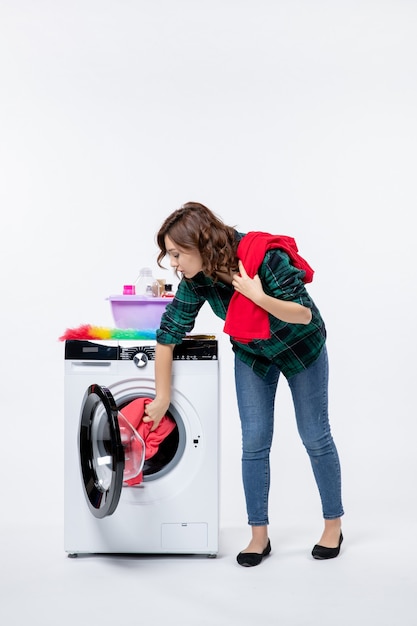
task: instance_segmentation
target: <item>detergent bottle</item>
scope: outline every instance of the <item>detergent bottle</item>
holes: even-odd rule
[[[147,267],[140,269],[139,275],[136,281],[135,286],[136,294],[140,296],[152,296],[152,286],[154,282],[154,278],[151,269]]]

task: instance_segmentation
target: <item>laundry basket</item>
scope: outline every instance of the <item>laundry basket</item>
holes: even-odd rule
[[[160,297],[128,295],[115,295],[108,298],[110,302],[112,311],[113,318],[117,327],[123,329],[128,328],[146,330],[155,330],[159,328],[161,318],[169,301],[167,297]]]

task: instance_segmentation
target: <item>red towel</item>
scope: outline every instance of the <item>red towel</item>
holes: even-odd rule
[[[150,458],[155,455],[159,448],[160,443],[172,432],[176,425],[174,421],[167,416],[164,416],[155,430],[151,432],[153,426],[153,422],[142,422],[145,412],[145,407],[148,403],[152,402],[152,398],[137,398],[125,406],[120,411],[126,419],[136,430],[145,442],[145,460]],[[141,483],[143,479],[142,471],[138,476],[124,482],[130,486]]]
[[[246,234],[241,240],[238,246],[237,255],[242,262],[248,275],[252,278],[256,275],[267,251],[274,248],[279,248],[288,254],[295,268],[305,271],[304,283],[312,282],[314,272],[308,263],[298,253],[298,249],[294,238],[283,235],[272,235],[268,233],[254,231]],[[270,330],[268,313],[240,293],[234,292],[229,305],[224,326],[224,331],[237,341],[246,344],[254,339],[270,339]]]

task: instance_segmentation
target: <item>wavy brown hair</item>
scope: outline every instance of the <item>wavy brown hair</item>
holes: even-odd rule
[[[236,272],[238,267],[236,253],[238,242],[235,229],[227,225],[209,209],[202,204],[194,202],[188,202],[168,216],[157,233],[156,240],[160,250],[157,259],[157,264],[163,268],[162,261],[167,254],[165,239],[167,235],[177,245],[186,250],[198,250],[202,258],[203,270],[205,274],[216,280],[216,271],[231,271]]]

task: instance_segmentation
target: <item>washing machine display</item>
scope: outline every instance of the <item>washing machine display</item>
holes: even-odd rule
[[[82,553],[190,553],[216,555],[218,550],[218,356],[216,339],[190,339],[175,348],[172,378],[172,395],[167,417],[175,424],[151,458],[145,460],[146,444],[133,427],[126,444],[126,431],[131,426],[124,416],[128,406],[139,399],[152,400],[155,395],[154,370],[155,342],[109,341],[67,341],[65,345],[65,420],[65,550],[71,555]],[[127,480],[140,472],[142,479],[140,483],[128,487]]]

